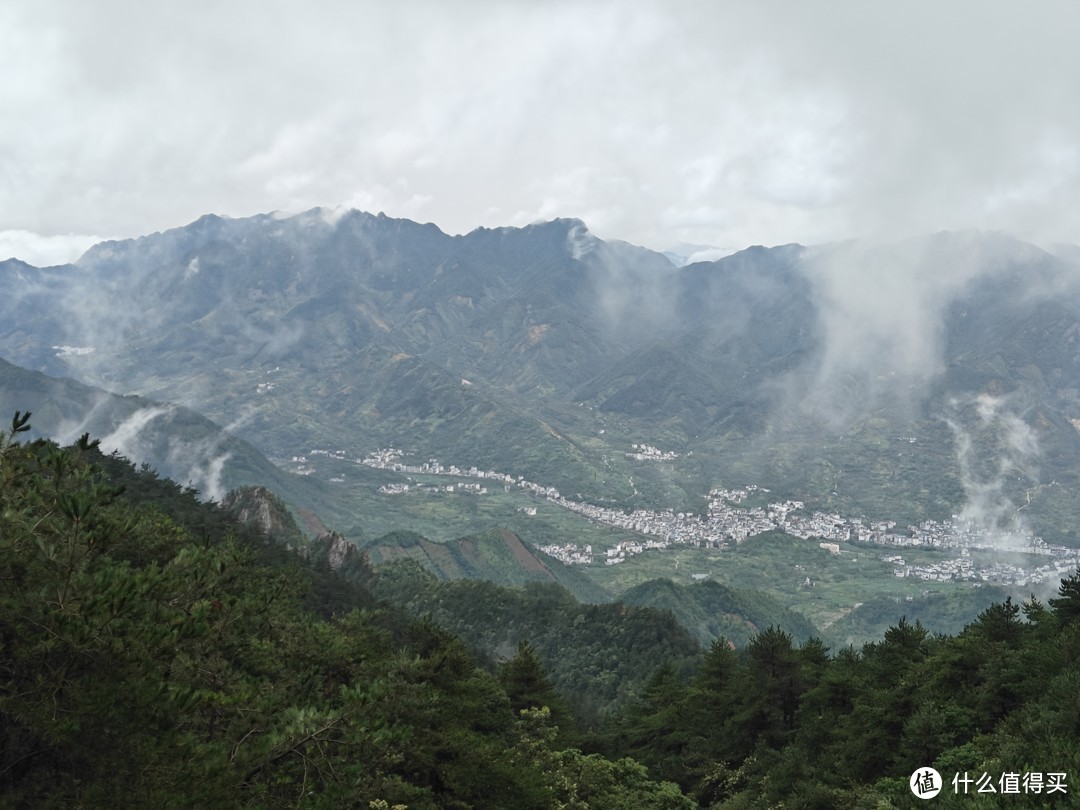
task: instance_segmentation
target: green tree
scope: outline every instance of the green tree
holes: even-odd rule
[[[558,730],[557,744],[563,747],[576,747],[581,741],[576,722],[568,703],[555,690],[544,669],[535,649],[527,642],[521,641],[515,656],[501,665],[498,673],[499,681],[509,698],[511,707],[516,714],[526,709],[548,707],[552,721]]]
[[[1048,601],[1062,625],[1076,622],[1080,617],[1080,569],[1074,574],[1060,582],[1058,593],[1059,597]]]
[[[759,744],[778,749],[793,728],[802,690],[799,658],[792,644],[792,636],[777,627],[770,627],[753,638],[747,649],[747,665],[743,674],[742,703],[732,722],[738,732],[745,756]]]

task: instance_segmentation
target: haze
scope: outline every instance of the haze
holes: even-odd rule
[[[498,2],[322,3],[312,7],[280,3],[91,4],[72,2],[6,3],[0,17],[0,253],[43,265],[68,260],[102,237],[129,237],[180,225],[208,212],[232,216],[340,205],[436,223],[450,233],[564,216],[582,218],[595,234],[661,249],[680,242],[736,248],[750,244],[817,243],[859,236],[895,237],[945,229],[1002,229],[1038,243],[1076,242],[1080,56],[1072,41],[1080,10],[1065,2],[821,3]]]

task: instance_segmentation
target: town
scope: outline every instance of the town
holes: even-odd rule
[[[1069,573],[1080,565],[1080,554],[1075,549],[1047,543],[1028,529],[999,532],[957,515],[945,521],[928,520],[900,531],[894,521],[874,521],[815,511],[807,514],[803,501],[786,500],[751,506],[745,504],[753,496],[758,502],[771,491],[755,484],[733,489],[715,488],[708,493],[707,514],[639,509],[626,511],[565,498],[557,489],[500,472],[446,465],[434,458],[422,463],[405,463],[403,450],[385,447],[353,461],[364,466],[410,475],[443,476],[489,481],[507,491],[519,489],[598,523],[642,536],[639,540],[623,541],[595,553],[591,545],[580,546],[573,543],[545,545],[540,550],[566,564],[619,564],[638,554],[678,547],[729,548],[762,533],[777,530],[808,541],[815,540],[824,552],[839,556],[842,542],[882,546],[894,550],[881,558],[892,566],[895,577],[925,580],[984,582],[1024,586]],[[474,482],[461,481],[441,487],[417,482],[388,484],[378,489],[381,494],[400,495],[412,492],[489,494],[489,487]],[[998,562],[976,568],[971,551],[1010,551],[1043,559],[1041,564],[1028,567]],[[896,548],[952,550],[956,555],[931,564],[907,564]],[[650,445],[633,445],[632,450],[653,460],[665,454]],[[309,475],[313,469],[307,456],[293,456],[298,472]],[[344,451],[313,450],[308,455],[348,460]],[[535,507],[522,510],[535,516]]]
[[[651,445],[634,443],[631,447],[632,451],[624,454],[626,457],[639,461],[672,461],[679,458],[679,454],[672,451],[664,451]]]

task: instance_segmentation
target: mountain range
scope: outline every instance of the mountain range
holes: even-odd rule
[[[905,561],[883,547],[761,530],[739,542],[702,542],[685,514],[665,523],[670,547],[543,488],[608,506],[736,511],[785,500],[877,521],[959,516],[991,531],[1039,530],[1049,540],[1079,545],[1080,297],[1074,247],[1051,253],[999,233],[948,233],[883,245],[753,247],[711,262],[678,265],[663,255],[591,235],[581,221],[446,236],[434,226],[359,213],[205,217],[183,229],[97,246],[72,266],[0,262],[0,406],[17,415],[1,446],[5,649],[0,784],[16,804],[110,804],[138,795],[150,806],[297,802],[382,806],[892,806],[910,801],[906,773],[1046,772],[1048,790],[1076,767],[1076,650],[1080,648],[1080,573],[1060,582],[1056,599],[1018,593],[969,577],[947,583],[905,576]],[[981,571],[1022,555],[953,548]],[[905,545],[906,570],[950,553]],[[409,517],[442,530],[441,541],[418,535]],[[33,439],[102,440],[59,449]]]
[[[717,260],[678,267],[661,253],[595,236],[577,219],[448,235],[435,226],[354,211],[313,210],[294,216],[270,214],[241,219],[207,216],[175,230],[96,245],[73,264],[39,269],[13,259],[0,264],[0,355],[24,368],[122,394],[180,405],[226,427],[228,434],[280,463],[320,447],[358,458],[377,448],[399,447],[411,458],[503,471],[596,503],[694,510],[712,486],[757,483],[822,510],[908,522],[959,514],[1004,530],[1023,522],[1050,539],[1075,544],[1079,509],[1071,495],[1080,481],[1080,279],[1068,249],[1050,253],[1001,233],[945,233],[888,244],[753,247]],[[263,468],[233,475],[242,453],[214,454],[231,483],[268,483]],[[71,401],[54,421],[70,429],[86,422],[96,402],[60,394]],[[647,444],[671,455],[662,462],[633,458],[633,444]],[[124,419],[112,417],[103,430],[116,431]]]

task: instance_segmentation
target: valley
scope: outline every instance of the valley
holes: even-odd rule
[[[40,269],[15,261],[0,263],[10,294],[0,304],[0,354],[27,370],[92,385],[59,408],[56,384],[20,379],[7,388],[5,402],[47,416],[38,426],[68,433],[84,425],[130,454],[217,498],[224,488],[270,483],[310,527],[332,528],[363,549],[402,529],[443,544],[502,528],[578,569],[609,599],[660,575],[690,585],[702,578],[770,592],[825,629],[881,600],[892,601],[852,637],[868,639],[908,610],[945,615],[981,589],[1038,590],[1075,563],[1080,528],[1080,382],[1078,277],[1070,260],[996,233],[942,233],[892,244],[753,247],[717,260],[678,267],[655,251],[595,237],[579,219],[447,235],[433,225],[353,211],[311,210],[294,216],[204,217],[180,229],[94,246],[76,264]],[[888,285],[899,274],[911,281],[890,309],[868,299],[849,307],[844,286],[854,272]],[[195,428],[161,403],[179,403],[220,427]],[[773,569],[746,552],[757,547],[781,558]],[[761,542],[761,537],[791,537],[794,549]]]
[[[895,522],[817,512],[808,513],[801,501],[770,502],[770,490],[754,485],[729,490],[718,488],[708,492],[705,514],[602,507],[565,497],[557,489],[504,472],[408,458],[401,449],[383,448],[360,457],[340,449],[313,450],[291,458],[285,467],[343,485],[357,466],[395,474],[402,479],[378,486],[375,498],[368,483],[363,499],[387,521],[386,531],[405,528],[444,543],[497,525],[510,528],[533,548],[566,565],[575,566],[612,597],[651,580],[664,579],[687,584],[711,580],[742,588],[749,582],[805,616],[838,645],[868,642],[878,630],[844,631],[832,626],[866,602],[892,600],[900,614],[917,611],[930,596],[939,608],[967,600],[979,604],[978,590],[988,586],[987,599],[1007,591],[1022,599],[1032,592],[1045,596],[1080,565],[1080,553],[1066,546],[1049,544],[1029,531],[1010,535],[995,534],[959,519],[898,529]],[[935,630],[942,617],[931,609],[922,620]],[[955,620],[940,627],[952,630]]]
[[[901,810],[937,796],[941,807],[1060,808],[1080,801],[1080,203],[1079,4],[1051,3],[364,2],[182,3],[0,2],[0,638],[0,807],[321,810]]]

